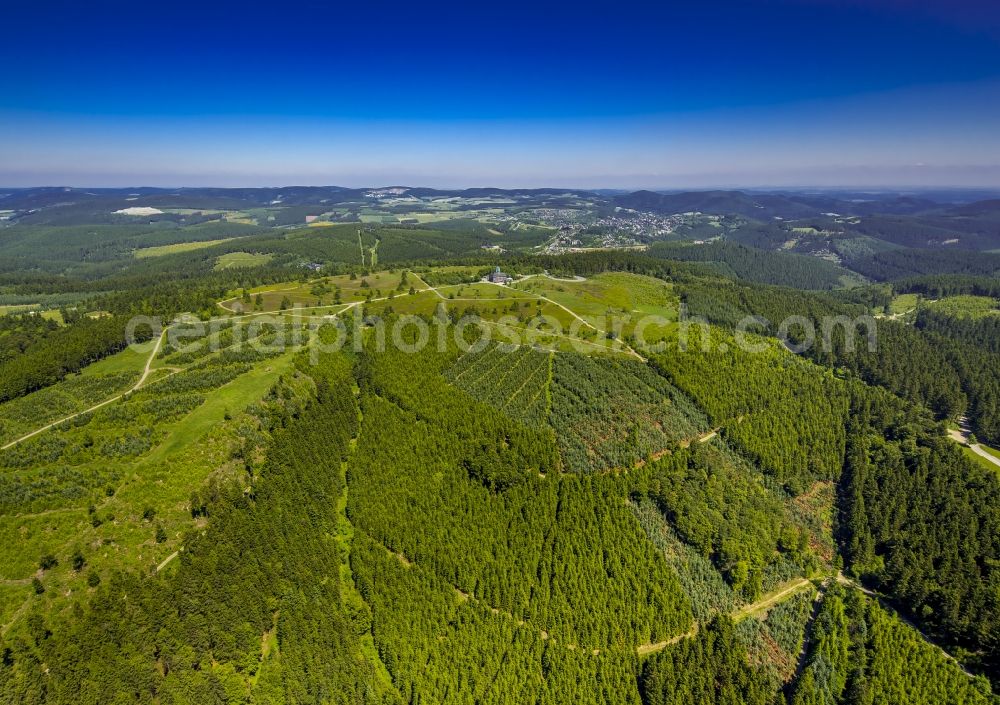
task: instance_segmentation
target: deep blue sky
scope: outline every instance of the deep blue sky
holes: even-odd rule
[[[983,2],[915,0],[782,0],[746,2],[556,4],[544,2],[440,4],[414,3],[274,3],[270,4],[144,3],[19,3],[3,9],[0,44],[0,185],[275,185],[288,183],[628,187],[750,185],[1000,185],[1000,9]]]

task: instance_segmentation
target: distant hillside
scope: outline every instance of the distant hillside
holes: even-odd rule
[[[791,219],[818,216],[833,213],[841,215],[911,215],[945,212],[946,204],[928,197],[893,194],[815,193],[794,193],[784,192],[762,193],[733,190],[705,191],[669,193],[641,191],[613,196],[616,206],[662,213],[680,213],[694,211],[718,215],[739,215],[756,219]],[[973,208],[978,204],[970,204],[961,208]]]
[[[653,256],[692,262],[717,263],[722,271],[740,279],[761,283],[815,290],[840,288],[845,285],[854,275],[847,270],[827,260],[801,255],[765,251],[730,242],[718,241],[701,245],[662,242],[653,244],[648,253]]]
[[[770,219],[776,216],[785,218],[806,217],[822,213],[817,207],[780,195],[751,195],[738,191],[712,191],[666,194],[649,191],[638,191],[630,194],[617,196],[613,199],[615,204],[621,207],[667,214],[697,211],[710,214],[723,215],[738,215],[758,219]]]
[[[953,208],[949,211],[951,215],[966,217],[979,217],[992,218],[1000,220],[1000,199],[991,199],[971,203]]]

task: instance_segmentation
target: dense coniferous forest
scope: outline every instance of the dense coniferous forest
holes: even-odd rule
[[[850,273],[828,261],[802,255],[775,253],[730,242],[720,241],[704,245],[686,245],[671,243],[658,243],[648,251],[653,256],[683,261],[723,264],[733,276],[743,280],[807,289],[834,289],[843,285],[842,278]]]
[[[897,618],[857,590],[834,586],[827,593],[811,628],[809,651],[802,674],[793,691],[790,704],[902,702],[928,705],[944,702],[959,704],[992,702],[984,679],[972,679],[952,662],[942,658],[936,648],[922,641]]]
[[[955,367],[969,400],[968,415],[973,431],[986,442],[1000,446],[1000,354],[987,352],[982,349],[939,337],[932,337],[942,348]]]
[[[938,298],[962,294],[993,297],[1000,296],[1000,279],[991,277],[984,277],[953,275],[941,275],[906,278],[893,282],[893,288],[900,293],[920,293],[930,298]]]
[[[127,318],[118,316],[81,320],[65,327],[49,324],[38,316],[22,315],[13,317],[0,317],[0,402],[16,398],[59,381],[69,373],[76,372],[84,367],[125,347]],[[147,327],[135,331],[137,340],[148,339],[152,331]]]
[[[756,472],[737,456],[718,444],[699,443],[664,457],[652,464],[647,492],[685,542],[710,559],[733,591],[750,603],[785,577],[819,569],[820,559],[813,550],[821,539],[789,511],[787,498],[781,491],[767,485]]]
[[[693,329],[684,349],[658,355],[652,359],[653,364],[708,413],[710,421],[728,441],[771,474],[794,494],[801,494],[815,481],[836,479],[840,472],[845,440],[843,421],[849,405],[849,398],[843,385],[836,379],[764,339],[754,340],[758,352],[742,351],[735,339],[721,332]]]
[[[1000,270],[1000,255],[979,252],[908,249],[891,249],[866,256],[849,259],[846,264],[851,269],[871,279],[883,281],[926,275],[966,275],[995,277]]]
[[[841,478],[843,537],[847,566],[864,579],[871,579],[919,620],[949,639],[982,645],[987,662],[996,658],[994,639],[998,624],[991,593],[996,581],[998,495],[1000,487],[996,473],[971,464],[919,409],[872,388],[836,378],[788,354],[748,353],[731,344],[723,354],[714,340],[714,353],[677,353],[656,357],[656,365],[709,412],[712,422],[720,424],[724,436],[797,495],[816,480]],[[825,468],[817,457],[833,459]],[[813,455],[817,448],[826,448],[821,456]]]
[[[835,296],[831,293],[816,293],[746,282],[734,282],[682,275],[677,278],[676,287],[685,306],[685,313],[694,322],[701,318],[724,327],[734,328],[743,321],[748,332],[778,336],[782,322],[793,317],[801,317],[816,322],[829,315],[845,315],[853,318],[866,313],[865,307],[857,302]],[[790,325],[786,334],[794,340],[800,330]],[[816,326],[817,333],[822,333],[822,327]]]
[[[644,664],[641,680],[644,702],[648,705],[664,705],[677,702],[692,702],[722,705],[764,705],[775,700],[769,683],[762,673],[748,666],[746,649],[734,635],[733,625],[723,618],[717,618],[694,638],[651,658]]]
[[[842,335],[848,331],[839,329],[833,340],[833,348],[828,355],[820,353],[813,356],[830,361],[851,371],[869,384],[883,386],[903,398],[925,406],[941,419],[956,419],[966,412],[968,405],[961,378],[953,362],[937,341],[911,326],[892,320],[882,320],[877,323],[877,348],[871,351],[867,345],[855,345],[853,351],[845,350]]]
[[[1000,620],[994,593],[1000,577],[996,555],[1000,555],[1000,512],[995,499],[1000,488],[997,474],[969,462],[954,444],[912,418],[899,404],[872,394],[854,403],[842,484],[842,518],[846,531],[845,558],[851,571],[895,598],[917,620],[946,639],[979,645],[987,662],[995,663],[998,655]]]
[[[741,283],[715,285],[683,279],[678,283],[692,335],[698,334],[701,320],[750,332],[777,335],[794,348],[811,340],[803,355],[820,364],[850,372],[870,384],[883,387],[932,411],[940,419],[957,419],[967,413],[974,431],[988,442],[998,443],[1000,365],[990,333],[1000,317],[964,318],[925,309],[918,310],[914,326],[901,321],[869,318],[861,302],[881,308],[888,300],[880,290],[835,298],[830,296]],[[992,291],[987,282],[959,277],[902,281],[896,289],[902,293],[918,291],[957,294]],[[780,322],[794,318],[796,322],[781,329]],[[854,336],[852,345],[844,344],[848,334]]]
[[[614,477],[585,481],[559,477],[560,462],[553,434],[524,427],[448,386],[436,371],[442,363],[437,354],[405,355],[388,351],[362,361],[362,409],[366,421],[354,463],[349,468],[349,514],[356,527],[407,560],[430,569],[461,591],[545,629],[553,640],[598,648],[602,644],[628,648],[683,632],[690,620],[690,609],[677,583],[632,522],[624,501],[608,502],[616,487]],[[414,375],[416,364],[430,374]],[[649,583],[638,576],[659,575]]]
[[[917,328],[983,350],[994,353],[1000,353],[1000,316],[989,316],[977,319],[952,316],[928,309],[924,309],[918,312],[915,324]]]

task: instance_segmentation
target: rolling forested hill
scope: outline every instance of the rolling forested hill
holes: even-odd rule
[[[633,703],[901,704],[996,703],[1000,674],[1000,353],[995,344],[1000,288],[987,255],[913,244],[850,250],[875,235],[821,233],[835,220],[830,199],[798,195],[640,194],[667,209],[763,205],[819,225],[752,222],[744,213],[697,227],[720,236],[703,244],[655,242],[630,250],[547,250],[559,228],[481,215],[505,198],[524,211],[573,211],[598,195],[579,192],[382,192],[284,189],[211,193],[21,193],[23,211],[0,240],[0,359],[0,703]],[[910,218],[992,218],[989,204],[972,207],[913,199],[885,203],[901,229]],[[387,199],[396,216],[416,214],[410,197],[460,214],[439,223],[335,220]],[[141,224],[115,218],[70,224],[94,208],[163,210]],[[855,241],[838,265],[812,239]],[[329,223],[300,223],[320,206]],[[512,282],[481,281],[499,266]],[[875,206],[855,206],[862,223]]]

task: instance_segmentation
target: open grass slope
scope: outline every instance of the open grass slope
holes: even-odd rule
[[[514,288],[539,296],[543,296],[568,307],[582,317],[599,326],[607,315],[646,314],[669,315],[672,309],[675,314],[678,300],[667,283],[655,278],[624,273],[603,273],[582,281],[569,281],[540,276],[527,278],[514,284]]]
[[[219,256],[216,260],[215,269],[220,270],[239,268],[247,268],[261,266],[271,261],[273,255],[266,253],[240,252],[231,252]]]
[[[927,308],[936,312],[955,317],[978,319],[987,316],[995,316],[1000,315],[1000,304],[994,297],[966,295],[956,295],[942,298],[925,304]]]
[[[441,266],[403,270],[389,269],[279,283],[232,292],[232,296],[217,303],[221,313],[247,314],[290,311],[299,308],[298,315],[329,316],[342,312],[350,304],[359,304],[364,315],[419,315],[427,317],[444,312],[456,320],[467,315],[479,317],[490,329],[495,341],[526,343],[552,350],[640,357],[627,343],[641,321],[646,342],[654,343],[668,335],[677,317],[678,299],[668,284],[655,278],[623,273],[604,273],[589,279],[557,279],[542,275],[530,275],[510,287],[478,281],[484,269],[465,266]]]
[[[530,345],[549,350],[595,354],[639,356],[623,342],[646,313],[655,313],[660,322],[646,328],[647,339],[655,341],[663,325],[677,316],[667,284],[650,278],[626,274],[607,274],[595,279],[588,292],[578,291],[578,296],[564,296],[557,289],[564,280],[550,280],[559,299],[547,296],[549,289],[541,286],[531,290],[468,280],[479,271],[468,267],[433,267],[415,271],[390,269],[358,274],[322,277],[306,281],[277,283],[241,291],[217,304],[221,314],[293,313],[303,317],[330,317],[357,305],[356,312],[362,316],[411,315],[430,317],[445,314],[456,321],[466,316],[478,317],[495,341]],[[620,306],[612,310],[620,317],[613,320],[587,313],[602,292],[612,292]],[[590,280],[571,281],[577,288]]]
[[[137,259],[141,259],[197,250],[206,248],[232,241],[235,238],[219,238],[221,239],[190,242],[173,243],[168,245],[164,245],[140,248],[135,251],[134,255]]]
[[[343,303],[357,302],[372,298],[378,298],[407,291],[413,286],[423,288],[416,280],[410,282],[403,271],[377,271],[367,275],[346,275],[318,278],[305,282],[287,282],[251,288],[229,299],[219,302],[224,311],[243,312],[253,311],[272,312],[295,306],[334,306]]]
[[[58,615],[91,592],[99,580],[118,570],[150,571],[182,548],[181,536],[204,520],[193,517],[191,496],[209,480],[243,470],[244,460],[237,460],[239,450],[258,435],[260,409],[267,407],[269,390],[285,387],[287,399],[302,393],[304,382],[292,369],[293,349],[276,355],[231,349],[194,358],[186,368],[161,368],[148,385],[113,403],[64,423],[0,453],[0,580],[18,608],[4,612],[3,631],[16,628],[20,618],[37,607]],[[5,406],[20,405],[17,430],[46,421],[54,411],[64,412],[116,391],[137,378],[148,356],[128,350],[87,368],[83,373],[39,393],[52,402],[43,414],[40,399],[27,397]],[[37,595],[31,579],[39,579],[45,592]],[[257,409],[256,417],[245,412],[247,408]]]

